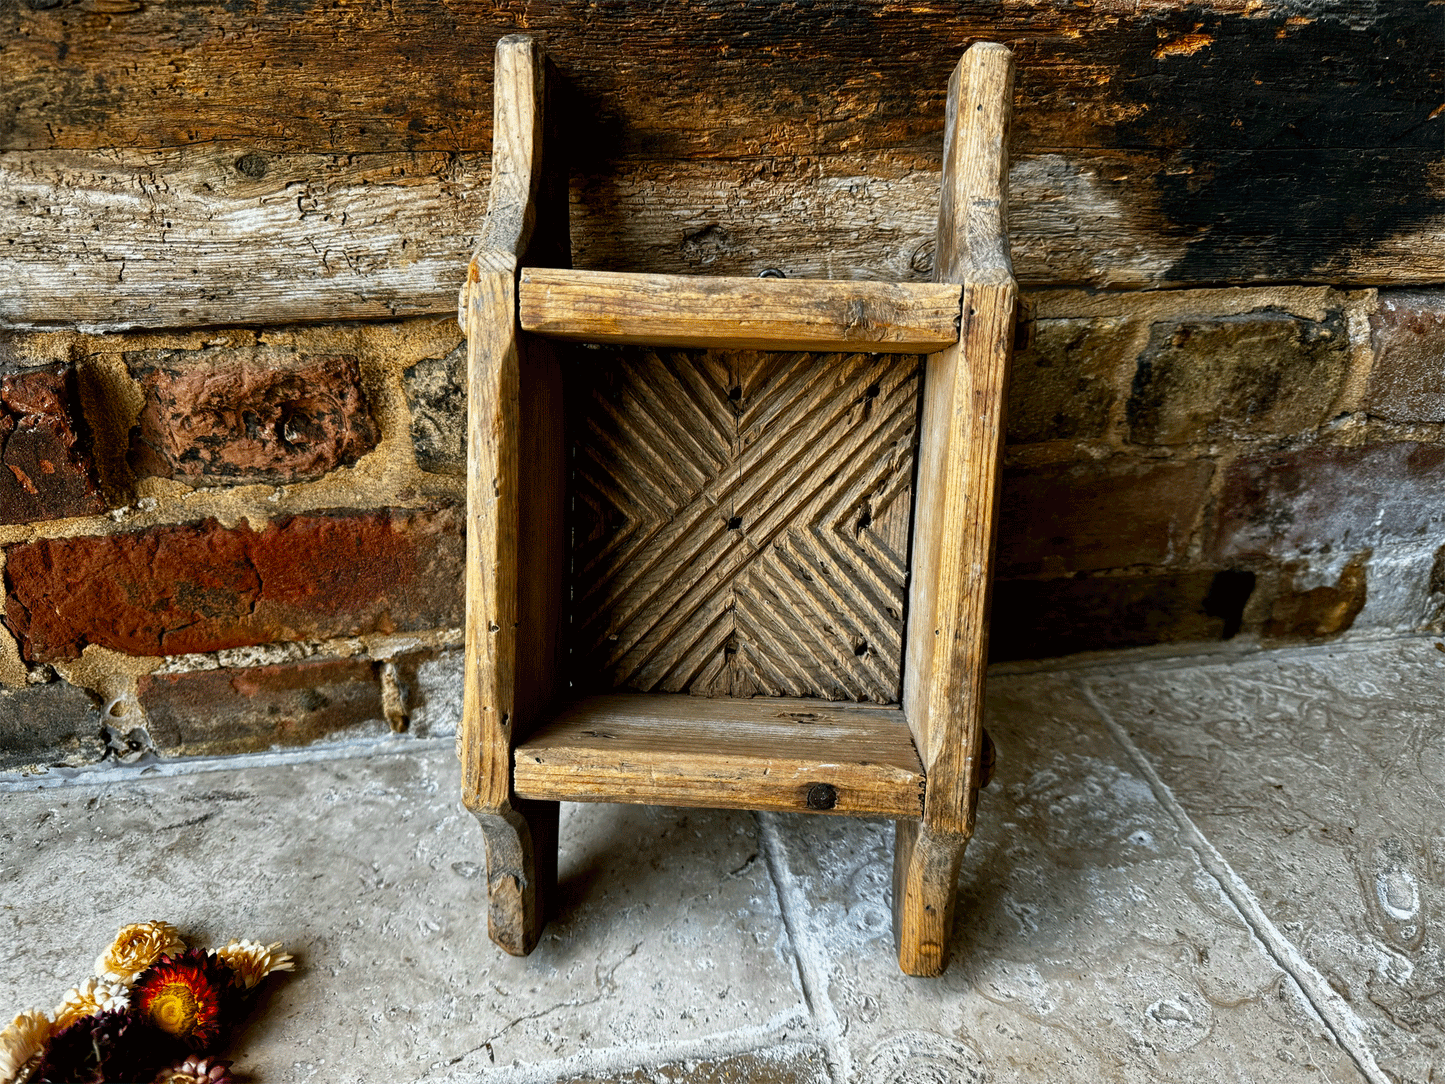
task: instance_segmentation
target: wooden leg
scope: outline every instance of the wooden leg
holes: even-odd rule
[[[907,974],[922,977],[941,975],[947,966],[956,895],[957,879],[968,837],[932,833],[918,820],[900,820],[896,823],[893,895],[893,922],[900,969]]]
[[[549,906],[556,893],[559,803],[515,800],[511,808],[498,812],[474,811],[483,832],[486,848],[488,896],[488,924],[490,939],[510,954],[524,956],[534,950],[546,921]]]

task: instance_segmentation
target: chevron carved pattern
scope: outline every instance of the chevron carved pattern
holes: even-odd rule
[[[913,356],[658,350],[626,347],[584,351],[568,388],[572,398],[572,586],[570,648],[577,685],[717,696],[803,696],[878,702],[898,702],[919,382],[919,359]]]

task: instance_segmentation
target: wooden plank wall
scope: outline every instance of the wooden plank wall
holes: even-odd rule
[[[14,326],[152,327],[384,318],[449,311],[480,216],[489,171],[491,50],[498,36],[520,30],[540,36],[568,81],[577,267],[747,275],[773,265],[796,277],[927,279],[930,267],[944,93],[950,67],[973,40],[1003,40],[1017,55],[1012,216],[1016,268],[1023,284],[1129,288],[1303,281],[1364,286],[1445,280],[1441,9],[1423,0],[1098,0],[1094,3],[843,0],[757,4],[746,0],[429,2],[7,0],[0,4],[0,281],[0,322]]]

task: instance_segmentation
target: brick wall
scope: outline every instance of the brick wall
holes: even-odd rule
[[[1445,607],[1445,295],[1423,292],[1291,287],[1176,291],[1129,295],[1059,291],[1036,294],[1033,342],[1014,363],[992,636],[994,659],[1185,641],[1255,638],[1267,645],[1327,640],[1345,633],[1440,629]]]
[[[463,543],[461,338],[450,318],[380,324],[88,335],[72,331],[4,333],[0,347],[0,538],[5,594],[0,643],[0,767],[249,751],[367,735],[448,733],[455,726],[460,685]],[[996,659],[1243,637],[1269,645],[1325,640],[1347,634],[1441,628],[1445,607],[1445,293],[1275,287],[1130,293],[1032,292],[1031,341],[1014,362],[991,647]]]
[[[435,318],[380,325],[87,335],[70,331],[0,333],[0,541],[5,593],[0,648],[0,768],[172,755],[234,753],[369,735],[440,735],[454,730],[459,708],[463,557],[461,339],[453,320]]]

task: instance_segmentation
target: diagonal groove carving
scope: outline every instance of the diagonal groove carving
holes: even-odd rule
[[[574,681],[584,689],[616,687],[729,696],[802,696],[883,702],[898,701],[920,369],[917,356],[650,350],[622,347],[586,350],[570,376],[572,451],[572,598],[569,625]]]

